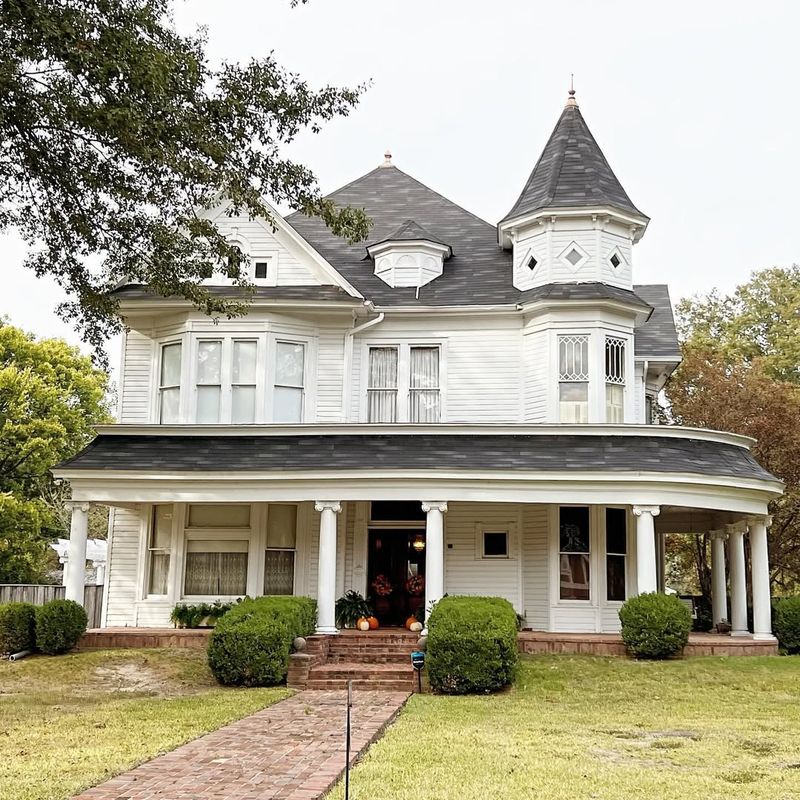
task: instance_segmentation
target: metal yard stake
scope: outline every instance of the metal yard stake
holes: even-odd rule
[[[351,718],[352,696],[352,680],[347,680],[347,697],[346,720],[346,753],[345,776],[345,785],[344,796],[345,800],[349,800],[350,755],[351,747]]]

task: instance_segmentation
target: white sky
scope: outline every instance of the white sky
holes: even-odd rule
[[[636,205],[653,219],[645,236],[634,252],[635,282],[668,282],[673,299],[715,287],[730,290],[754,269],[800,261],[797,194],[800,183],[800,114],[798,104],[800,2],[674,2],[662,4],[608,0],[511,1],[439,0],[317,0],[291,11],[287,0],[184,0],[176,6],[176,22],[183,31],[207,25],[211,60],[244,60],[274,51],[280,63],[316,85],[373,82],[362,103],[349,118],[331,123],[319,136],[305,135],[292,147],[292,155],[313,167],[325,192],[331,191],[376,167],[388,146],[398,167],[494,224],[510,209],[562,110],[572,71],[581,111],[618,177]],[[25,248],[11,235],[0,240],[0,252],[7,274],[0,310],[16,324],[41,335],[58,335],[77,342],[76,334],[56,318],[54,308],[62,295],[52,282],[36,278],[20,267]],[[118,354],[113,342],[109,350],[113,365]]]

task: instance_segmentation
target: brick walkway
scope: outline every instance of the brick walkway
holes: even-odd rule
[[[180,747],[79,795],[79,800],[300,800],[316,799],[334,784],[344,768],[345,691],[305,691]],[[352,716],[352,756],[353,762],[396,716],[408,697],[407,693],[354,690]]]

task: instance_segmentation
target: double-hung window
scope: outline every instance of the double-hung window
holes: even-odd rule
[[[586,507],[560,507],[559,512],[559,558],[560,578],[559,595],[561,600],[577,600],[588,601],[590,597],[590,569],[591,549],[590,526],[590,509]]]
[[[606,337],[605,344],[605,372],[606,394],[606,421],[610,423],[624,423],[625,357],[625,339],[613,337]]]
[[[441,420],[440,351],[440,346],[422,345],[402,345],[398,346],[372,346],[368,350],[367,401],[367,422],[388,422],[435,423]]]
[[[294,591],[294,582],[297,520],[297,505],[271,504],[268,506],[267,525],[267,538],[265,556],[264,595],[291,595]]]
[[[147,595],[166,595],[168,591],[168,578],[170,561],[173,517],[173,505],[157,505],[153,507],[148,546],[148,566]]]
[[[182,346],[180,342],[176,342],[162,345],[159,378],[159,422],[164,424],[180,422],[180,395],[181,373],[181,360]]]
[[[606,508],[606,595],[608,601],[622,602],[626,600],[627,535],[627,519],[626,510],[619,508]]]
[[[196,423],[217,423],[221,421],[222,389],[222,352],[223,344],[222,340],[200,340],[197,345],[196,376]]]
[[[275,380],[273,392],[273,421],[289,423],[303,421],[304,394],[305,356],[305,345],[301,343],[285,341],[277,341],[276,346]]]
[[[251,423],[255,421],[256,413],[256,386],[258,342],[254,340],[234,339],[232,345],[231,384],[231,422],[235,424],[240,423]]]
[[[589,335],[562,335],[558,337],[559,401],[559,421],[566,423],[588,423],[589,387]]]

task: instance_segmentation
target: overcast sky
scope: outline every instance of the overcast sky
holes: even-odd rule
[[[633,202],[653,220],[634,254],[635,282],[669,282],[673,299],[718,287],[728,292],[754,269],[800,261],[798,189],[800,185],[800,112],[798,106],[800,2],[672,2],[668,4],[566,0],[545,3],[532,0],[316,0],[291,11],[288,0],[187,0],[176,4],[176,21],[182,31],[207,26],[211,59],[244,60],[274,51],[279,61],[314,84],[352,85],[371,80],[371,88],[350,117],[330,124],[318,136],[302,136],[291,152],[315,170],[324,191],[329,192],[378,166],[388,146],[399,168],[494,224],[511,208],[562,110],[572,71],[582,114]],[[36,334],[78,338],[52,311],[62,295],[52,283],[35,278],[20,267],[25,248],[11,235],[0,240],[0,254],[8,277],[0,301],[0,313]]]

